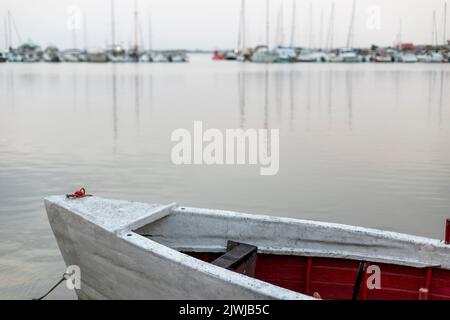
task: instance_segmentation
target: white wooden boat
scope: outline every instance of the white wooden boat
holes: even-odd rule
[[[66,265],[78,265],[81,270],[81,288],[77,292],[79,299],[311,299],[315,292],[325,299],[394,299],[416,299],[424,296],[429,299],[450,299],[450,246],[443,241],[377,230],[335,224],[178,206],[140,203],[91,197],[72,199],[65,196],[54,196],[44,199],[49,220]],[[378,266],[381,271],[381,289],[370,290],[364,285],[358,288],[355,279],[367,279],[367,273],[361,273],[361,267],[369,264]]]

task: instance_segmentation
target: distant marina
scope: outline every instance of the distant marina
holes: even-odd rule
[[[325,63],[329,62],[340,63],[361,63],[365,62],[388,63],[398,62],[403,63],[450,63],[450,40],[447,40],[447,3],[445,3],[443,13],[443,42],[439,44],[436,12],[433,12],[432,39],[432,44],[422,45],[416,45],[412,43],[406,43],[402,41],[402,33],[401,22],[394,46],[384,47],[373,45],[369,48],[358,48],[354,46],[356,6],[356,0],[353,3],[347,38],[345,47],[338,48],[334,46],[335,5],[333,1],[330,11],[329,23],[325,46],[313,47],[311,43],[312,35],[312,1],[310,5],[310,44],[308,48],[296,46],[296,0],[292,1],[292,12],[290,42],[289,46],[284,45],[283,22],[283,3],[279,9],[275,43],[274,49],[270,45],[270,1],[266,0],[266,44],[252,48],[246,47],[246,0],[241,0],[241,11],[237,49],[233,50],[214,51],[213,60],[229,60],[246,61],[258,63],[295,63],[299,62],[310,63]],[[323,36],[323,10],[321,17],[320,40]],[[320,41],[321,46],[324,41]]]
[[[322,10],[321,19],[320,46],[313,46],[310,41],[309,46],[296,46],[297,33],[296,0],[292,1],[292,10],[290,37],[290,43],[286,46],[283,26],[283,3],[279,9],[276,27],[276,39],[271,41],[270,1],[266,0],[266,12],[265,43],[252,47],[247,44],[246,24],[246,0],[241,0],[238,39],[236,48],[201,52],[212,54],[212,59],[219,61],[224,60],[231,61],[261,63],[421,63],[450,63],[450,42],[447,38],[447,2],[444,6],[442,19],[443,23],[442,42],[438,38],[438,18],[436,12],[433,12],[432,37],[430,44],[418,45],[402,41],[402,24],[400,19],[399,30],[395,37],[395,44],[387,47],[375,45],[368,47],[354,47],[356,1],[353,2],[347,37],[346,46],[337,48],[334,44],[335,4],[332,4],[328,21],[328,31],[325,36],[323,21],[324,15]],[[61,49],[56,46],[43,47],[31,41],[23,42],[17,25],[11,12],[9,10],[4,20],[5,38],[5,50],[0,52],[0,62],[25,63],[47,62],[52,63],[66,62],[117,63],[178,63],[189,62],[188,50],[179,49],[175,50],[154,50],[152,46],[152,35],[151,14],[149,14],[147,48],[143,47],[142,27],[140,23],[138,2],[135,0],[133,17],[134,25],[134,43],[127,48],[116,41],[115,0],[110,0],[111,39],[108,48],[96,49],[87,49],[86,38],[83,50],[78,47],[76,29],[72,29],[73,48]],[[310,8],[310,31],[312,34],[312,2]]]
[[[23,43],[16,23],[10,10],[4,20],[5,38],[5,44],[6,50],[0,53],[0,62],[23,63],[32,63],[41,62],[58,63],[63,62],[78,63],[82,62],[101,63],[113,62],[114,63],[134,63],[141,62],[145,63],[156,62],[160,63],[185,62],[189,61],[186,50],[152,50],[152,39],[151,22],[149,22],[149,32],[148,48],[144,48],[139,44],[139,40],[142,36],[141,26],[139,22],[138,4],[135,0],[134,16],[134,41],[132,46],[127,49],[122,45],[117,43],[115,33],[115,0],[110,0],[111,18],[111,45],[105,49],[87,49],[87,44],[86,35],[84,35],[84,50],[77,47],[77,31],[74,26],[72,30],[73,48],[61,50],[56,46],[48,46],[43,49],[41,46],[31,41]],[[13,34],[17,40],[21,44],[15,47],[13,44]],[[86,32],[86,25],[83,30]]]

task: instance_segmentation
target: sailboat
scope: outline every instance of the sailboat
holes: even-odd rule
[[[347,47],[338,49],[336,56],[331,57],[331,62],[337,62],[350,63],[361,62],[356,52],[352,47],[353,42],[354,38],[354,28],[356,9],[356,0],[353,0],[353,3],[351,17],[347,40]]]
[[[256,47],[250,59],[252,62],[257,63],[272,63],[276,61],[276,55],[270,50],[269,45],[270,41],[269,37],[270,25],[270,0],[266,0],[266,45],[261,45]]]
[[[246,47],[247,34],[246,33],[246,4],[245,0],[241,0],[241,13],[239,27],[239,32],[237,50],[236,60],[242,62],[249,61],[252,55],[252,50]]]
[[[108,60],[115,63],[120,62],[126,62],[127,58],[127,54],[125,49],[120,45],[116,44],[115,22],[115,1],[111,0],[111,6],[110,4],[111,10],[111,49],[107,51]]]
[[[155,54],[153,50],[152,49],[152,44],[153,40],[152,35],[152,24],[151,11],[150,9],[148,16],[148,50],[141,55],[139,61],[142,62],[146,63],[155,62]]]
[[[269,50],[268,46],[262,45],[263,46],[258,46],[254,49],[254,53],[252,54],[251,61],[255,63],[273,63],[275,62],[277,57],[274,54],[271,50]]]
[[[296,62],[297,53],[294,48],[284,46],[283,13],[283,4],[281,4],[278,15],[277,28],[277,47],[273,51],[276,57],[274,62],[281,63],[287,63]],[[294,5],[295,7],[295,0]]]
[[[138,18],[138,7],[137,0],[135,0],[134,21],[134,44],[132,48],[127,52],[129,62],[139,62],[141,54],[138,43],[138,35],[139,31]]]
[[[419,62],[432,63],[440,63],[444,62],[444,58],[442,54],[436,50],[431,50],[423,54],[420,55],[416,58],[418,58]],[[434,47],[437,48],[438,46],[438,32],[436,16],[436,12],[434,10],[433,12],[432,34],[432,42]],[[446,20],[445,18],[444,21]]]
[[[24,62],[24,57],[18,48],[14,48],[13,43],[13,25],[16,26],[14,22],[13,17],[10,11],[8,11],[5,23],[5,33],[8,39],[7,47],[9,48],[9,51],[7,55],[6,55],[8,59],[8,62]],[[22,43],[22,41],[16,27],[15,30],[15,34],[19,43]]]
[[[115,63],[122,63],[127,61],[127,54],[125,49],[120,45],[115,45],[107,52],[108,58],[108,60]]]

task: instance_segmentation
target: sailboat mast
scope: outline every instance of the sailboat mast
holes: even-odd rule
[[[284,42],[283,27],[283,4],[281,4],[279,9],[277,21],[277,34],[276,45],[280,47],[282,47]]]
[[[137,4],[137,0],[135,0],[134,20],[134,45],[137,51],[138,45],[138,35],[139,31],[138,20],[138,13]]]
[[[244,13],[245,0],[241,0],[241,8],[239,20],[238,31],[238,36],[237,49],[240,50],[245,46],[244,42],[245,24],[244,17],[245,11]]]
[[[112,47],[114,47],[116,43],[116,41],[115,36],[116,38],[115,31],[115,0],[111,0],[111,43]]]
[[[242,50],[244,51],[246,47],[246,1],[244,0],[242,0]]]
[[[438,40],[437,31],[436,13],[436,11],[433,11],[433,18],[432,35],[432,43],[433,45],[437,45],[437,38]]]
[[[443,38],[443,45],[446,45],[447,43],[447,11],[447,2],[445,2],[444,7],[444,15]]]
[[[397,47],[400,48],[402,43],[402,20],[400,17],[399,24],[399,31],[397,37]]]
[[[329,27],[326,46],[327,48],[327,49],[331,50],[333,49],[334,33],[334,23],[335,17],[334,19],[335,11],[335,3],[333,2],[331,6],[330,18]]]
[[[152,13],[151,8],[150,8],[148,16],[148,50],[151,51],[152,49],[152,17]]]
[[[295,39],[296,23],[296,0],[292,0],[292,19],[291,32],[290,47],[293,48],[294,46]]]
[[[84,46],[84,50],[87,51],[87,21],[86,14],[87,13],[83,12],[83,38]]]
[[[8,37],[8,33],[7,20],[5,16],[3,20],[4,24],[4,35],[5,45],[5,49],[9,50]]]
[[[19,44],[22,43],[23,43],[22,38],[20,34],[16,23],[10,11],[8,9],[8,26],[9,40],[9,44],[12,48],[13,43],[13,39],[12,35],[13,31],[13,28]]]
[[[313,7],[312,2],[310,2],[310,6],[309,11],[310,11],[309,28],[309,48],[312,49],[312,45],[313,41],[312,42],[313,34]]]
[[[353,0],[353,4],[352,9],[351,19],[348,36],[347,41],[347,47],[349,48],[352,46],[354,34],[354,25],[356,6],[356,0]]]
[[[76,30],[75,26],[72,30],[72,34],[73,48],[76,49],[77,47],[77,39]]]
[[[270,0],[266,0],[266,44],[268,48],[270,45],[269,41],[270,41],[269,37],[270,27],[270,23],[269,25],[270,19],[270,12],[269,14],[270,8]]]
[[[323,33],[324,17],[324,11],[322,7],[321,11],[320,22],[320,26],[319,43],[319,49],[322,49],[323,37]]]
[[[13,46],[12,29],[12,27],[11,14],[9,10],[8,11],[7,15],[8,25],[8,31],[9,47],[12,48]]]

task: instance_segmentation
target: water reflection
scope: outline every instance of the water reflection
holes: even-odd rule
[[[84,100],[85,106],[89,107],[90,105],[90,81],[91,77],[89,73],[87,72],[85,72],[83,81],[85,85],[84,92],[85,93],[84,98],[85,98]]]
[[[118,131],[118,120],[117,99],[117,74],[116,65],[112,63],[112,91],[111,89],[112,97],[112,109],[113,131],[114,151],[115,153],[117,149]]]
[[[149,95],[149,114],[151,114],[151,112],[153,109],[153,75],[151,72],[148,77],[149,81],[149,85],[148,89]]]
[[[8,96],[10,101],[10,105],[13,109],[15,106],[15,94],[14,75],[12,69],[9,73],[9,78],[7,82],[7,87],[8,87],[7,91],[9,94]]]
[[[348,127],[350,131],[353,129],[353,74],[349,69],[346,73],[346,82],[347,96],[348,116]]]
[[[280,71],[277,72],[276,71],[274,75],[275,79],[275,102],[277,118],[278,123],[280,123],[282,119],[283,101],[283,93],[284,95],[283,88],[283,80],[285,73],[286,72]]]
[[[76,71],[77,70],[74,70],[71,77],[72,79],[72,101],[73,108],[74,110],[77,109],[78,103],[78,75]]]
[[[428,118],[428,122],[430,122],[432,117],[432,105],[433,89],[435,81],[435,74],[434,70],[430,70],[429,73],[428,95],[428,113],[427,111]]]
[[[428,124],[431,125],[436,122],[439,128],[442,128],[444,119],[443,120],[444,104],[445,88],[447,88],[446,80],[446,76],[448,73],[443,70],[437,71],[432,69],[428,74],[428,95],[427,112],[427,116]]]
[[[289,75],[289,87],[290,107],[289,126],[290,131],[292,131],[293,130],[294,122],[295,99],[294,76],[294,70],[290,70]]]
[[[85,184],[89,191],[103,196],[149,202],[169,203],[175,201],[182,204],[379,227],[438,238],[450,206],[450,168],[448,106],[448,81],[450,65],[366,65],[322,64],[268,65],[228,63],[214,63],[207,57],[192,57],[192,63],[176,65],[90,65],[3,64],[0,73],[0,210],[0,231],[6,241],[0,242],[0,266],[5,266],[0,275],[0,298],[32,298],[47,289],[51,279],[64,265],[45,216],[41,198],[47,195],[72,191]],[[280,173],[274,177],[262,177],[251,167],[174,167],[170,160],[170,135],[175,128],[190,128],[194,120],[210,121],[222,128],[280,128]],[[244,181],[246,187],[236,187],[236,181]],[[63,292],[53,297],[67,297]]]
[[[238,82],[237,80],[238,88],[238,94],[239,116],[239,127],[243,129],[245,126],[245,118],[246,96],[246,73],[245,68],[238,73]]]
[[[442,127],[442,122],[443,104],[444,86],[444,79],[445,75],[443,70],[441,70],[440,75],[440,85],[439,104],[439,110],[438,114],[439,122],[439,127]]]
[[[264,78],[264,120],[263,125],[264,129],[268,129],[269,127],[269,65],[265,65]]]
[[[333,81],[334,75],[333,70],[330,70],[328,73],[328,90],[327,94],[328,100],[328,106],[327,111],[328,117],[328,130],[329,132],[332,128],[333,116],[332,112],[333,94]]]

